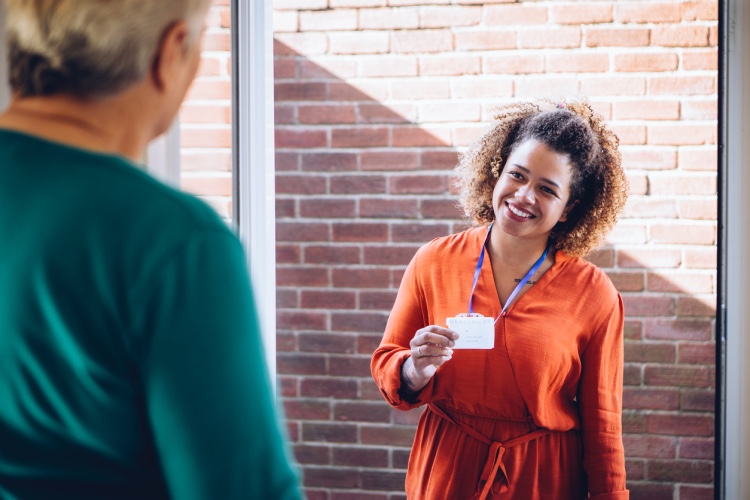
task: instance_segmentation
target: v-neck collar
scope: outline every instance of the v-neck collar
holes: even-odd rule
[[[552,265],[530,289],[520,295],[508,308],[505,314],[510,315],[519,303],[523,301],[531,292],[533,297],[535,289],[546,286],[559,272],[562,268],[561,263],[570,259],[561,249],[554,252],[554,261]],[[498,313],[493,313],[493,317],[498,317],[503,308],[497,289],[492,268],[490,253],[486,251],[487,257],[482,264],[480,275],[483,281],[491,286],[494,304]],[[476,232],[478,239],[477,252],[481,252],[481,246],[485,240],[485,236],[481,230]]]

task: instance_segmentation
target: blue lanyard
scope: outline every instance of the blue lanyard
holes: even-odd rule
[[[506,301],[505,305],[495,321],[501,316],[506,314],[506,311],[516,296],[530,278],[535,274],[542,264],[547,256],[551,247],[549,243],[541,256],[517,285],[514,290]],[[481,252],[475,269],[471,293],[469,301],[469,316],[474,314],[472,303],[475,290],[484,260],[486,245],[494,222],[488,226],[487,233],[483,242]]]

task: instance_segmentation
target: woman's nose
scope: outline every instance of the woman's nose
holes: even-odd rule
[[[528,203],[534,203],[535,199],[534,193],[532,187],[528,184],[519,187],[516,193],[517,198],[524,201]]]

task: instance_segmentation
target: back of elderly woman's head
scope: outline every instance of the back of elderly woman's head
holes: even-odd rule
[[[185,21],[189,31],[188,47],[199,40],[204,17],[212,0],[6,0],[6,28],[9,56],[11,89],[20,97],[45,96],[60,94],[70,94],[83,99],[107,97],[118,93],[144,77],[150,68],[162,37],[166,30],[177,21]]]

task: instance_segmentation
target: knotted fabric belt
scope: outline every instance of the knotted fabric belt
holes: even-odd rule
[[[455,420],[434,404],[430,403],[427,407],[434,413],[460,428],[464,433],[489,446],[488,456],[481,476],[479,486],[482,490],[477,499],[486,500],[491,492],[498,494],[508,489],[509,481],[503,461],[503,456],[506,449],[529,442],[551,433],[553,431],[546,429],[540,429],[504,442],[493,441],[466,424]]]

